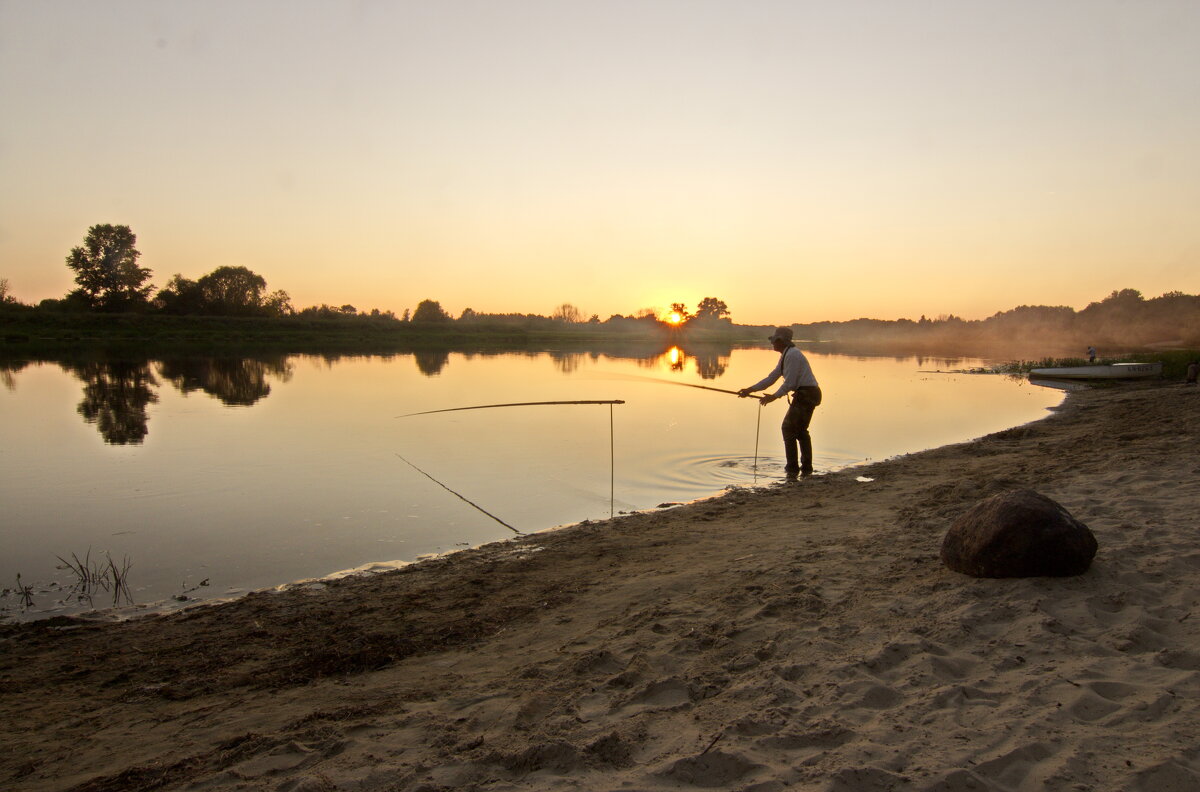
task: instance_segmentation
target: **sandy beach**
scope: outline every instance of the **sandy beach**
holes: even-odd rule
[[[1158,382],[1076,392],[1050,418],[983,438],[801,481],[498,543],[387,573],[249,596],[227,604],[115,624],[55,620],[0,628],[0,788],[8,790],[413,790],[785,790],[1136,790],[1168,792],[1200,789],[1200,459],[1200,390]],[[1020,486],[1056,499],[1095,532],[1100,550],[1089,573],[1075,578],[974,579],[944,569],[937,554],[949,523],[979,499]]]

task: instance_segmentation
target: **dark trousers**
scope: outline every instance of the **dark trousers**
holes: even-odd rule
[[[812,446],[809,427],[815,407],[821,403],[822,397],[819,387],[801,387],[792,394],[789,408],[781,425],[786,461],[785,470],[791,472],[811,473],[813,469],[813,461]]]

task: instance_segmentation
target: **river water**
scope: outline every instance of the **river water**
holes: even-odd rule
[[[730,487],[770,486],[783,478],[778,426],[786,405],[781,401],[761,409],[755,401],[683,385],[736,390],[763,377],[778,359],[770,349],[682,350],[490,353],[430,352],[384,356],[303,356],[11,364],[0,373],[0,588],[0,618],[28,619],[113,605],[113,592],[96,587],[81,598],[76,574],[60,566],[78,559],[94,570],[110,558],[125,571],[128,599],[140,604],[224,597],[364,566],[403,562],[559,525],[708,496]],[[818,473],[972,438],[1040,418],[1063,394],[997,375],[952,373],[984,364],[981,360],[849,356],[806,350],[826,397],[812,423]],[[428,410],[523,402],[623,400],[624,403],[499,407],[401,417]],[[19,597],[17,575],[33,603]]]

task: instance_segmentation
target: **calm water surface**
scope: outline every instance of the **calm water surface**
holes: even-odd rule
[[[435,483],[428,476],[523,532],[711,495],[731,486],[764,486],[780,481],[783,465],[778,429],[786,403],[761,408],[752,400],[659,382],[688,383],[734,390],[759,380],[778,360],[771,350],[748,349],[696,357],[674,350],[640,357],[552,352],[496,354],[430,353],[375,357],[278,356],[270,359],[154,361],[118,365],[35,363],[5,372],[0,397],[0,588],[33,584],[34,606],[23,609],[14,591],[0,599],[1,617],[28,618],[87,609],[73,595],[57,557],[128,558],[130,594],[137,603],[219,597],[383,562],[402,561],[513,536],[513,532]],[[999,376],[927,373],[978,366],[982,360],[854,357],[807,351],[826,396],[811,425],[819,472],[968,439],[1040,418],[1063,394]],[[425,410],[510,402],[618,399],[626,404],[519,407],[396,417]],[[99,592],[91,605],[111,606],[111,596]]]

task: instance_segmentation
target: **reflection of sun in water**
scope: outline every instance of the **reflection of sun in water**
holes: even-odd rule
[[[666,353],[667,359],[671,370],[679,371],[683,369],[683,365],[685,360],[685,353],[677,346],[672,346]]]

